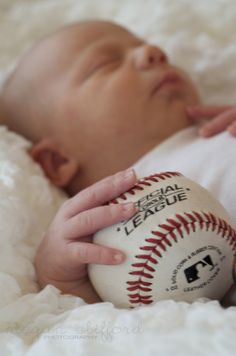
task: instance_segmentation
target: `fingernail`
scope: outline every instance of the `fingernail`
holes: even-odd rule
[[[202,128],[199,130],[199,134],[202,136],[207,137],[209,133],[208,129],[206,128]]]
[[[114,261],[117,263],[120,263],[124,261],[125,257],[123,254],[119,253],[115,253],[114,257]]]
[[[135,171],[132,169],[128,169],[124,171],[124,178],[127,179],[128,179],[134,176],[135,175]]]
[[[135,204],[133,202],[129,202],[129,203],[122,204],[124,211],[128,213],[129,212],[134,211],[136,208]]]

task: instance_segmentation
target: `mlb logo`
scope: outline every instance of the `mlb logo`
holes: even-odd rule
[[[188,283],[191,283],[201,278],[201,270],[206,268],[209,267],[209,272],[213,270],[214,266],[213,262],[210,255],[207,255],[201,260],[189,267],[184,270],[184,273]]]

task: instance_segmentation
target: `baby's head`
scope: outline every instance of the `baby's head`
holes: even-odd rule
[[[9,128],[25,136],[34,143],[31,153],[34,159],[40,163],[48,176],[54,184],[64,187],[71,194],[105,176],[130,166],[150,149],[174,133],[188,126],[189,122],[185,110],[189,105],[196,104],[199,100],[197,92],[187,74],[170,63],[166,55],[159,47],[151,45],[119,25],[103,21],[87,21],[68,26],[47,37],[34,46],[22,59],[16,69],[5,84],[2,95],[1,108],[5,121]]]

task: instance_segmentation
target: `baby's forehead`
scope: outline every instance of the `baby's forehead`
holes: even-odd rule
[[[72,74],[75,64],[77,68],[81,68],[81,62],[86,62],[88,57],[92,57],[99,47],[104,46],[108,43],[110,44],[120,43],[125,48],[125,42],[129,43],[140,40],[133,33],[121,26],[113,23],[102,21],[87,21],[67,26],[61,29],[45,38],[33,48],[23,61],[24,63],[25,72],[31,77],[37,77],[37,80],[44,81],[48,81],[50,78],[54,80],[61,74],[71,72]]]
[[[68,46],[72,49],[79,50],[77,49],[83,50],[90,46],[99,42],[102,43],[106,41],[111,42],[120,42],[120,43],[128,41],[131,39],[139,39],[134,34],[127,29],[117,24],[109,22],[103,21],[88,21],[86,22],[82,22],[75,25],[65,27],[57,33],[54,39],[59,42],[63,43],[63,44]]]

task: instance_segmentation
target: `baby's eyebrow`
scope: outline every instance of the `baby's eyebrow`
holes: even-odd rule
[[[135,36],[129,36],[125,42],[120,40],[121,41],[117,40],[115,42],[112,38],[111,40],[100,41],[92,46],[91,50],[95,52],[96,54],[96,50],[99,53],[105,53],[105,52],[109,53],[116,52],[129,49],[130,48],[139,46],[143,45],[147,43],[144,39]]]
[[[106,43],[94,47],[91,52],[93,52],[95,54],[105,54],[116,53],[120,51],[121,49],[121,47],[116,43]]]

